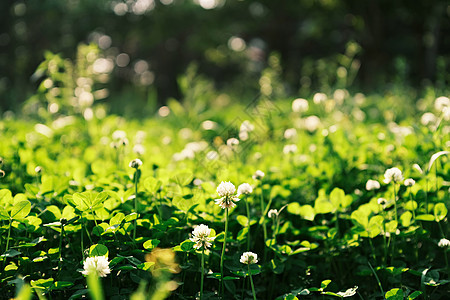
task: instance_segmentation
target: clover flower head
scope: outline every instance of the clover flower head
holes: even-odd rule
[[[383,206],[386,205],[387,201],[385,198],[378,198],[377,202],[378,204]]]
[[[414,185],[415,184],[415,180],[411,178],[407,178],[406,180],[405,178],[404,185],[410,187]]]
[[[36,173],[38,174],[42,172],[42,167],[40,166],[36,166],[35,170],[35,174]]]
[[[371,190],[375,190],[380,188],[380,183],[378,181],[369,179],[366,184],[366,190],[371,191]]]
[[[111,273],[108,260],[106,256],[95,256],[93,257],[87,257],[83,264],[84,268],[84,270],[80,272],[87,277],[90,274],[95,274],[100,277],[105,277],[109,274]]]
[[[235,207],[236,206],[235,202],[238,202],[240,199],[238,197],[234,196],[225,196],[221,198],[215,200],[215,203],[221,207],[222,209],[231,208]]]
[[[113,132],[112,137],[115,140],[122,140],[127,138],[127,135],[125,131],[119,130],[117,130]]]
[[[293,112],[304,112],[308,110],[309,106],[308,102],[306,99],[300,98],[296,98],[292,103],[292,108]]]
[[[251,264],[255,264],[258,262],[258,258],[257,254],[256,254],[252,252],[244,252],[241,257],[240,260],[241,263],[249,265]]]
[[[437,98],[436,97],[434,105],[436,110],[441,111],[446,107],[449,107],[450,105],[450,99],[444,96],[442,96]]]
[[[263,171],[259,170],[257,170],[252,177],[253,179],[258,180],[262,180],[264,178],[265,174]]]
[[[443,238],[439,241],[438,245],[439,247],[444,248],[450,247],[450,240]]]
[[[271,218],[278,216],[279,211],[278,213],[277,209],[270,209],[268,213],[268,217]]]
[[[297,130],[294,128],[290,128],[286,129],[284,133],[284,137],[285,139],[289,139],[293,138],[297,136]]]
[[[253,191],[253,189],[251,185],[247,183],[243,183],[238,187],[237,191],[237,195],[246,194],[251,194]]]
[[[235,138],[231,138],[226,141],[228,142],[226,142],[228,147],[232,148],[238,145],[239,145],[239,140]]]
[[[141,144],[136,144],[133,148],[133,152],[137,154],[138,155],[143,155],[145,152],[145,147]]]
[[[6,175],[5,171],[4,171],[0,169],[0,178],[2,178]]]
[[[209,235],[211,234],[211,230],[207,225],[201,224],[197,226],[196,226],[192,232],[192,238],[190,238],[191,241],[195,243],[194,248],[197,249],[201,249],[205,250],[209,248],[213,244],[210,242],[214,241],[215,237],[210,237]]]
[[[298,152],[296,151],[298,150],[297,145],[293,144],[288,144],[290,145],[285,145],[283,149],[283,153],[287,155],[287,154],[292,153]]]
[[[397,182],[399,182],[403,180],[403,176],[401,170],[395,167],[386,170],[384,175],[385,179],[382,181],[387,184],[388,184],[392,181]]]
[[[217,190],[216,190],[220,197],[228,197],[233,195],[236,191],[236,189],[234,185],[230,182],[226,182],[222,181],[217,188]]]
[[[137,169],[142,165],[142,161],[139,159],[137,158],[133,160],[129,163],[129,167]]]

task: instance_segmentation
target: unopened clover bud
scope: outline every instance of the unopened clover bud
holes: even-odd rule
[[[2,170],[0,170],[0,178],[3,178],[5,176],[5,172]]]
[[[268,213],[268,217],[271,218],[276,217],[278,215],[278,211],[275,209],[270,209]]]
[[[42,172],[42,167],[41,166],[37,166],[35,169],[35,172],[38,174]]]
[[[133,160],[129,163],[129,167],[137,169],[142,165],[142,161],[139,159],[135,159]]]
[[[412,179],[412,178],[408,178],[404,180],[404,185],[407,186],[411,187],[412,186],[415,184],[415,180]]]

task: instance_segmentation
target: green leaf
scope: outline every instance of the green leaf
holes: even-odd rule
[[[104,256],[108,257],[108,254],[109,252],[107,247],[101,244],[94,244],[96,245],[92,245],[89,250],[89,255],[90,257],[97,256]]]
[[[435,219],[435,217],[433,215],[429,214],[422,214],[417,216],[416,215],[416,220],[425,221],[434,221]]]
[[[331,280],[323,280],[321,283],[321,288],[322,290],[326,289],[331,282]]]
[[[184,240],[186,241],[183,241],[180,245],[182,251],[185,252],[189,252],[193,250],[194,248],[192,247],[196,244],[195,243],[189,240]]]
[[[247,217],[242,215],[238,215],[236,219],[237,219],[238,222],[241,226],[246,227],[248,226],[248,219]]]
[[[409,211],[405,211],[400,217],[400,221],[402,225],[402,226],[407,227],[411,224],[412,217],[412,213]]]
[[[423,293],[424,292],[418,291],[416,291],[412,293],[408,296],[407,300],[411,300],[415,299]]]
[[[143,247],[147,250],[151,250],[158,246],[158,245],[160,242],[160,240],[156,239],[152,239],[150,240],[146,240],[148,241],[144,242]]]
[[[444,203],[437,203],[434,208],[434,212],[435,220],[438,222],[442,221],[446,216],[448,211]]]
[[[153,194],[157,193],[160,188],[162,184],[162,182],[161,181],[156,179],[153,177],[147,177],[144,182],[144,186],[146,189],[148,191]]]
[[[172,180],[181,186],[184,186],[190,183],[192,180],[194,176],[194,175],[191,171],[187,170],[184,170],[172,177]]]
[[[324,214],[334,212],[336,209],[331,202],[327,199],[318,198],[315,202],[314,210],[316,214]]]
[[[403,290],[398,288],[394,288],[387,292],[386,291],[385,298],[388,300],[403,300]]]
[[[17,203],[16,202],[11,212],[11,219],[16,220],[22,219],[24,218],[30,213],[31,209],[31,203],[27,200],[22,200]]]
[[[345,193],[342,189],[338,188],[334,188],[330,194],[330,202],[334,205],[335,209],[337,209],[342,206],[342,204],[344,201],[345,197]]]

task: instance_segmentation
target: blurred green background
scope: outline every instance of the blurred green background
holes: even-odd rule
[[[55,87],[57,80],[44,84],[49,65],[41,65],[41,71],[35,72],[42,61],[55,59],[50,53],[60,54],[61,63],[53,73],[70,74],[71,79],[60,79],[68,90],[74,91],[77,79],[91,76],[81,74],[91,66],[98,76],[91,85],[102,92],[93,93],[95,101],[107,103],[112,112],[142,115],[153,112],[170,98],[181,100],[186,98],[192,83],[203,82],[209,89],[226,93],[234,102],[252,98],[260,92],[273,98],[307,96],[318,91],[329,93],[338,88],[347,90],[380,93],[394,86],[405,86],[417,89],[430,86],[443,90],[449,84],[450,46],[450,6],[447,0],[366,0],[285,0],[281,1],[263,0],[46,0],[13,1],[4,0],[0,2],[0,111],[16,110],[39,89]],[[53,89],[53,100],[46,94],[48,106],[55,102],[57,97],[74,97]],[[98,45],[87,49],[78,45]]]

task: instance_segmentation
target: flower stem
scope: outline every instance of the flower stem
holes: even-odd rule
[[[262,222],[264,238],[264,245],[267,238],[267,230],[265,222],[265,210],[264,203],[263,188],[261,183],[261,197],[260,201],[262,216]]]
[[[138,198],[137,188],[138,178],[138,170],[137,168],[134,174],[134,179],[135,191],[134,208],[135,213],[137,214],[138,202],[137,198]],[[133,238],[134,241],[136,237],[136,236],[137,218],[134,221]]]
[[[380,281],[375,271],[370,263],[371,262],[368,262],[369,266],[373,273],[376,279],[379,286],[380,290],[383,296],[385,294]]]
[[[221,278],[221,282],[220,287],[222,299],[223,299],[224,291],[224,284],[223,279],[224,275],[223,268],[223,263],[226,245],[226,241],[228,229],[228,208],[225,208],[225,228],[224,237],[223,246],[221,254],[220,264]]]
[[[204,278],[204,249],[202,250],[201,267],[201,278],[200,295],[200,300],[203,300],[203,294]]]
[[[247,226],[248,230],[247,235],[247,251],[249,251],[250,247],[250,217],[249,204],[247,199],[245,199],[246,209],[247,216],[248,222]]]
[[[411,187],[409,187],[410,200],[413,216],[413,220],[415,224],[415,210],[412,194]]]
[[[397,223],[398,224],[397,208],[397,199],[396,186],[395,182],[393,183],[394,189],[394,197],[395,213],[395,220]]]
[[[252,275],[250,271],[250,263],[248,266],[248,271],[250,279],[251,286],[252,290],[253,298],[254,300],[258,299],[256,297],[256,295],[253,282],[252,277]]]

